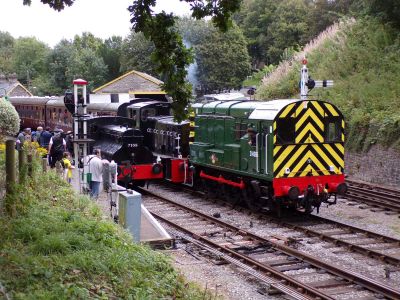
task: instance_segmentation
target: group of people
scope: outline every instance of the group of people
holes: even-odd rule
[[[72,170],[74,167],[71,161],[71,153],[73,153],[73,145],[72,141],[73,137],[71,131],[68,131],[65,135],[62,129],[54,129],[52,132],[49,126],[45,128],[38,126],[36,131],[32,131],[31,128],[25,128],[18,134],[16,142],[16,149],[21,150],[25,142],[37,142],[39,146],[48,150],[48,162],[51,168],[55,167],[57,162],[61,163],[65,170],[65,177],[68,182],[71,182],[72,178]]]
[[[52,137],[52,133],[50,132],[50,128],[48,127],[44,130],[43,131],[43,127],[39,126],[36,131],[32,131],[31,128],[26,128],[24,129],[18,134],[16,144],[17,142],[17,150],[18,150],[22,149],[23,145],[26,141],[32,142],[36,142],[42,147],[47,149],[51,138]]]
[[[25,128],[18,134],[16,144],[17,150],[21,150],[25,142],[37,142],[40,146],[48,150],[48,163],[51,168],[55,168],[58,161],[62,165],[64,177],[70,184],[72,180],[72,170],[75,168],[72,161],[73,145],[73,136],[71,131],[68,131],[65,135],[62,129],[55,129],[51,132],[50,127],[46,127],[45,130],[40,125],[35,132],[30,129],[32,128]],[[85,163],[88,167],[88,171],[91,175],[91,179],[89,180],[90,194],[91,198],[97,198],[99,194],[102,181],[103,167],[103,162],[101,158],[101,154],[100,149],[94,149],[93,154],[86,157],[85,159]]]

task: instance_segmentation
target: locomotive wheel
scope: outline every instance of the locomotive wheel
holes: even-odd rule
[[[242,190],[242,195],[245,202],[250,210],[254,212],[259,212],[262,208],[264,205],[260,198],[257,198],[251,186],[247,186],[246,188]]]
[[[209,181],[203,179],[202,182],[203,188],[204,186],[205,193],[205,197],[208,199],[212,199],[216,197],[216,192],[218,189],[218,188],[213,182]]]
[[[240,194],[237,189],[226,185],[222,185],[220,189],[221,189],[221,194],[224,200],[228,202],[232,205],[234,206],[240,203]]]

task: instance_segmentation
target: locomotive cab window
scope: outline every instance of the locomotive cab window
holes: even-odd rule
[[[280,144],[290,144],[295,143],[295,122],[294,118],[287,118],[283,119],[279,119],[276,121],[277,137],[277,143]]]
[[[235,132],[235,140],[238,141],[247,134],[247,123],[235,123],[234,134]]]
[[[134,122],[134,127],[136,127],[137,121],[137,110],[133,109],[129,109],[129,118],[133,120]]]
[[[325,123],[325,142],[340,142],[341,140],[341,119],[338,117],[329,117],[331,118],[326,118]]]
[[[141,121],[146,121],[148,117],[151,117],[155,116],[155,109],[153,108],[147,108],[141,111]]]

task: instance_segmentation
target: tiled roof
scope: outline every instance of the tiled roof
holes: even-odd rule
[[[1,76],[0,77],[0,95],[15,96],[32,96],[32,94],[18,81],[17,81],[15,77],[7,78],[3,75]]]
[[[152,76],[145,73],[133,70],[113,80],[98,88],[93,91],[95,93],[165,93],[161,90],[160,86],[163,82]]]

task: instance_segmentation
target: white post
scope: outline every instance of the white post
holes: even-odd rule
[[[307,62],[307,61],[305,58],[302,60],[303,66],[301,69],[301,73],[300,90],[300,96],[301,100],[307,100],[308,92],[308,88],[306,84],[307,84],[309,78],[308,74],[308,70],[306,66]]]
[[[74,89],[74,102],[75,106],[74,123],[74,151],[75,159],[79,167],[79,162],[81,161],[85,164],[84,158],[88,155],[88,149],[87,128],[87,124],[86,122],[88,117],[87,112],[87,89],[86,89],[88,82],[82,79],[77,79],[73,81]],[[84,167],[80,176],[82,176],[79,181],[80,187],[81,192],[82,188],[88,184],[86,176],[86,171]],[[81,97],[81,101],[79,101]],[[80,185],[83,184],[84,186]]]

